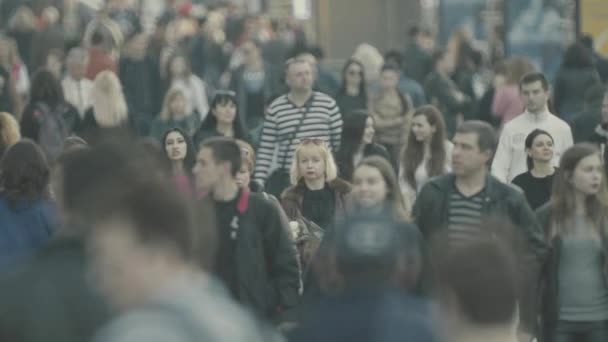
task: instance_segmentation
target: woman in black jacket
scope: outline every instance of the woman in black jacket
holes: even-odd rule
[[[368,99],[366,85],[365,70],[363,64],[358,61],[350,58],[345,64],[342,71],[342,83],[340,88],[335,97],[336,102],[343,114],[348,114],[352,113],[356,110],[366,110],[368,107]],[[349,116],[345,115],[344,119],[349,119]]]
[[[388,153],[385,147],[373,142],[374,132],[374,119],[364,110],[358,110],[348,115],[348,119],[344,120],[341,141],[341,148],[336,155],[336,163],[338,167],[338,173],[340,178],[351,183],[354,167],[360,161],[366,157],[375,155],[383,157],[390,161]]]
[[[205,140],[212,137],[225,136],[250,142],[249,135],[245,129],[242,121],[239,116],[239,109],[237,103],[236,96],[233,91],[217,91],[212,101],[209,112],[201,124],[193,139],[196,149]]]
[[[542,324],[544,341],[554,342],[569,341],[579,341],[596,342],[605,341],[608,334],[608,269],[606,260],[608,247],[607,243],[608,195],[600,152],[595,146],[588,144],[577,144],[566,151],[561,158],[559,168],[555,176],[554,185],[550,203],[538,211],[539,222],[543,225],[550,248],[543,277]]]

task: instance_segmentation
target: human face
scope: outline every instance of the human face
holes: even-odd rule
[[[386,70],[381,73],[381,82],[382,88],[386,90],[390,89],[394,89],[398,87],[397,86],[399,81],[399,73],[395,71],[391,70]]]
[[[208,191],[212,190],[220,182],[221,176],[224,171],[219,163],[217,163],[210,148],[204,147],[198,152],[196,163],[193,171],[195,178],[196,186],[198,190]]]
[[[490,151],[481,151],[478,144],[478,137],[476,133],[456,133],[453,139],[454,148],[452,154],[452,171],[457,177],[468,176],[485,168],[490,156]]]
[[[251,176],[251,172],[247,166],[243,165],[239,171],[236,176],[236,182],[239,188],[244,188],[248,187],[250,182]]]
[[[383,205],[388,195],[388,187],[382,175],[378,169],[367,165],[362,165],[357,167],[353,175],[353,191],[355,199],[360,206],[367,209],[375,208]]]
[[[298,152],[298,165],[300,174],[305,180],[312,181],[318,180],[325,177],[325,161],[321,153],[310,148],[305,147]]]
[[[236,115],[236,106],[234,102],[228,101],[229,102],[219,103],[213,108],[212,113],[217,119],[218,123],[227,124],[231,124],[234,122]]]
[[[521,87],[521,93],[526,109],[531,113],[539,113],[543,111],[547,105],[549,97],[549,90],[544,90],[541,81],[537,81],[527,84],[523,84]]]
[[[294,62],[289,68],[287,74],[287,84],[291,90],[300,91],[308,91],[312,90],[312,86],[314,81],[313,78],[312,66],[308,63],[304,62]]]
[[[375,132],[374,126],[374,122],[371,116],[366,119],[366,123],[363,135],[363,141],[362,139],[363,144],[367,145],[372,143]]]
[[[256,45],[250,42],[248,42],[244,44],[242,48],[242,52],[244,56],[244,60],[246,64],[251,65],[257,63],[259,60],[260,55],[259,50]]]
[[[548,135],[542,134],[536,137],[532,143],[531,148],[527,149],[527,153],[530,158],[534,161],[545,162],[549,162],[552,160],[554,153],[554,143],[552,139]]]
[[[47,68],[56,78],[61,79],[62,69],[63,68],[62,61],[56,56],[52,54],[47,57],[47,61],[46,66]]]
[[[183,95],[180,94],[173,97],[169,105],[169,109],[172,115],[175,116],[184,115],[186,110],[186,101]]]
[[[588,196],[594,195],[599,192],[604,170],[599,154],[593,154],[581,159],[577,165],[572,176],[571,181],[576,191]]]
[[[187,146],[186,141],[182,134],[176,131],[175,131],[168,134],[165,140],[165,150],[170,160],[175,161],[181,161],[185,159],[187,152]]]
[[[352,63],[346,68],[344,75],[347,84],[355,84],[357,85],[361,83],[362,79],[362,74],[363,70],[362,69],[358,64]]]
[[[608,91],[603,98],[602,107],[602,119],[603,123],[608,123]]]
[[[430,125],[426,116],[427,115],[415,115],[412,120],[412,132],[417,142],[430,142],[436,130],[435,126]]]
[[[143,246],[138,242],[129,223],[119,219],[113,219],[97,224],[91,236],[89,252],[91,256],[92,272],[94,283],[115,309],[125,310],[144,301],[150,281],[147,271],[150,266],[150,260]]]

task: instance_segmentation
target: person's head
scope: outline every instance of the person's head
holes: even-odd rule
[[[573,44],[568,47],[564,54],[562,63],[562,67],[568,69],[577,69],[590,68],[594,67],[593,57],[591,51],[579,42]]]
[[[578,42],[581,44],[590,51],[593,52],[594,50],[594,39],[592,35],[587,33],[583,33],[579,38]]]
[[[487,169],[487,165],[491,160],[497,144],[497,135],[495,129],[487,123],[481,121],[473,120],[471,121],[466,121],[457,128],[453,141],[454,147],[452,155],[452,170],[456,177],[467,177]]]
[[[62,87],[59,81],[52,72],[45,69],[41,69],[34,74],[31,84],[30,93],[30,103],[42,102],[45,103],[51,107],[54,107],[64,101],[64,95]]]
[[[8,28],[12,31],[34,31],[36,28],[36,23],[37,19],[34,13],[31,8],[25,5],[21,5],[15,12],[15,13],[9,21]]]
[[[536,163],[544,163],[542,164],[550,163],[554,154],[554,141],[552,136],[546,131],[539,129],[535,129],[525,138],[525,149],[527,156],[526,160],[528,169],[531,170],[534,168]]]
[[[300,58],[296,58],[294,59],[289,59],[286,63],[285,69],[286,77],[286,81],[287,85],[291,91],[298,92],[303,92],[312,90],[313,84],[314,83],[313,66],[310,62],[304,59]]]
[[[173,128],[166,131],[163,137],[162,142],[164,153],[168,161],[172,163],[183,163],[183,167],[186,172],[190,173],[194,165],[195,157],[195,152],[189,137],[184,131],[178,128]]]
[[[147,33],[139,32],[131,37],[125,45],[125,55],[134,59],[139,60],[143,59],[146,55],[150,39]]]
[[[28,139],[24,139],[9,147],[2,158],[0,165],[0,186],[11,205],[15,206],[21,201],[32,201],[49,195],[50,169],[43,151],[37,144]]]
[[[436,312],[440,335],[455,337],[462,334],[466,335],[487,328],[497,332],[497,328],[515,334],[518,318],[518,273],[516,259],[511,250],[498,239],[480,238],[461,246],[456,246],[436,251],[435,270],[435,277],[438,287],[436,291],[438,306]]]
[[[242,45],[241,50],[243,54],[245,64],[250,65],[254,65],[258,63],[262,60],[262,54],[261,49],[260,42],[253,40],[249,40]]]
[[[224,186],[228,183],[235,182],[237,174],[241,168],[242,156],[239,146],[234,139],[222,137],[215,137],[205,140],[201,145],[197,157],[195,166],[193,172],[195,177],[197,189],[207,191],[213,191],[218,187]]]
[[[381,71],[380,77],[381,81],[381,85],[384,90],[388,90],[397,89],[400,80],[401,72],[398,66],[394,64],[387,63],[382,66]]]
[[[183,89],[179,87],[171,87],[167,92],[164,98],[162,110],[160,114],[160,119],[167,121],[173,118],[178,118],[187,115],[187,103],[186,96]]]
[[[0,34],[0,65],[4,66],[5,68],[10,69],[16,64],[19,64],[21,61],[19,54],[18,48],[15,39]]]
[[[372,211],[380,209],[389,209],[395,220],[407,220],[408,216],[404,199],[401,193],[395,172],[391,164],[385,158],[377,156],[371,156],[363,159],[356,167],[353,176],[353,198],[359,208]]]
[[[452,54],[442,50],[438,50],[433,53],[432,57],[432,61],[434,69],[440,72],[450,74],[454,71],[455,65],[455,59]]]
[[[4,153],[8,148],[16,143],[21,139],[20,128],[19,124],[15,118],[9,113],[4,112],[0,112],[0,160]]]
[[[227,124],[233,124],[238,119],[237,114],[238,109],[237,107],[236,94],[231,91],[220,91],[222,92],[217,92],[212,101],[210,107],[210,116],[215,119],[216,123]]]
[[[88,240],[93,272],[97,287],[115,309],[124,310],[146,303],[174,277],[190,270],[196,262],[200,240],[197,236],[194,217],[187,202],[173,187],[161,182],[149,182],[131,187],[115,199],[114,203],[108,204],[106,216],[94,222],[92,233]]]
[[[396,50],[388,50],[384,55],[384,62],[387,64],[391,64],[396,65],[400,70],[403,66],[404,60],[403,54],[400,52]]]
[[[292,185],[296,185],[300,180],[309,181],[316,181],[322,179],[328,182],[333,181],[337,176],[337,167],[332,154],[324,140],[320,138],[303,138],[300,142],[295,151],[292,160],[290,171],[290,180]]]
[[[525,106],[528,112],[536,114],[541,113],[546,108],[550,97],[549,84],[546,78],[542,73],[536,72],[532,72],[524,75],[519,82],[520,88],[520,92],[524,101]]]
[[[125,122],[128,118],[128,110],[125,98],[123,93],[121,84],[117,76],[113,72],[105,70],[99,73],[93,82],[90,96],[95,118],[98,124],[102,127],[115,127]]]
[[[63,74],[63,64],[64,54],[63,50],[55,49],[49,51],[46,57],[45,64],[45,68],[52,72],[57,79],[61,79]]]
[[[446,152],[445,146],[447,133],[443,116],[435,106],[431,105],[425,105],[417,108],[413,115],[411,126],[412,131],[408,138],[408,143],[403,151],[401,160],[402,164],[403,174],[408,183],[412,185],[416,185],[415,174],[416,170],[423,161],[426,146],[430,147],[431,154],[432,158],[428,161],[427,171],[430,176],[435,176],[443,174],[445,170]]]
[[[342,72],[342,85],[341,92],[344,93],[347,85],[357,86],[359,90],[359,96],[366,96],[366,85],[365,70],[363,64],[358,61],[353,59],[349,59],[344,65]]]
[[[416,229],[407,223],[396,221],[391,218],[380,215],[372,215],[361,214],[351,216],[337,226],[334,232],[335,250],[335,260],[329,260],[328,265],[335,265],[335,272],[340,279],[343,287],[352,287],[383,288],[388,287],[409,290],[416,284],[420,268],[420,251],[409,239],[408,232]]]
[[[66,64],[68,72],[71,77],[76,80],[81,80],[85,75],[86,70],[88,63],[88,54],[86,50],[79,47],[77,47],[70,50],[67,56],[66,60]]]
[[[584,204],[585,215],[593,221],[597,229],[601,228],[601,221],[607,215],[608,194],[605,179],[605,171],[600,151],[597,147],[591,144],[581,143],[573,146],[564,152],[560,159],[559,167],[554,177],[551,201],[553,217],[553,234],[565,233],[578,205]],[[577,198],[584,198],[584,203],[577,203]]]
[[[190,63],[186,55],[179,53],[175,53],[169,60],[167,64],[169,72],[168,73],[170,79],[177,78],[187,77],[191,74],[191,70]]]
[[[511,58],[506,61],[506,83],[510,85],[518,85],[523,76],[536,70],[529,58],[521,56],[516,56]]]
[[[246,188],[250,186],[251,179],[255,166],[255,161],[256,159],[255,152],[252,146],[243,140],[237,139],[236,141],[241,151],[242,158],[241,167],[236,177],[237,185],[242,188]]]

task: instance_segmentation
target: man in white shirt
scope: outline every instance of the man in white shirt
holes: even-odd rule
[[[541,129],[550,133],[555,141],[553,163],[557,166],[560,158],[564,151],[574,144],[571,130],[568,124],[550,112],[547,105],[550,95],[548,81],[542,73],[532,72],[523,76],[520,82],[520,92],[526,107],[526,111],[507,123],[503,129],[491,169],[492,175],[504,182],[510,182],[516,176],[527,171],[526,156],[524,143],[527,135],[535,129]]]
[[[93,82],[85,77],[86,68],[88,63],[88,53],[83,49],[79,47],[71,49],[67,57],[66,62],[68,73],[62,81],[62,87],[66,101],[76,107],[82,120],[86,111],[91,105],[89,95],[90,90],[92,87]]]

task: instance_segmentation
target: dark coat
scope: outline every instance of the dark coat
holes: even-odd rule
[[[120,59],[119,66],[119,77],[124,90],[124,94],[130,113],[135,114],[139,116],[143,115],[150,121],[160,110],[162,99],[159,67],[155,61],[150,57],[147,56],[140,60],[127,57]]]
[[[21,132],[23,136],[38,142],[41,120],[37,116],[36,111],[41,111],[48,107],[48,105],[43,106],[39,103],[29,103],[25,108],[21,118]],[[49,110],[53,112],[61,115],[66,127],[70,133],[78,129],[82,123],[77,109],[71,104],[67,102],[62,102],[53,109]]]
[[[86,112],[84,117],[79,126],[76,130],[76,134],[85,140],[90,145],[95,145],[105,140],[117,137],[128,137],[133,135],[132,125],[130,121],[125,122],[119,126],[111,127],[101,127],[96,121],[93,108],[91,107]]]
[[[294,221],[298,219],[302,218],[303,203],[304,193],[307,190],[303,178],[297,185],[291,186],[282,193],[281,200],[282,206],[290,221]],[[346,216],[347,197],[351,190],[351,185],[339,178],[338,178],[328,183],[329,187],[335,194],[335,207],[334,212],[336,218],[342,218]]]
[[[236,262],[236,274],[238,285],[238,298],[240,302],[264,317],[273,318],[277,316],[280,311],[286,311],[296,306],[299,301],[298,289],[300,285],[299,270],[295,247],[292,241],[289,228],[277,207],[262,194],[242,191],[238,203],[238,209],[240,216],[235,258]]]
[[[56,206],[50,200],[43,198],[31,201],[20,200],[12,206],[9,202],[5,194],[0,192],[0,242],[0,271],[6,271],[12,269],[21,262],[32,256],[50,240],[52,235],[59,229],[59,220]]]
[[[571,121],[573,117],[584,109],[584,101],[587,90],[601,83],[599,75],[594,66],[589,68],[575,69],[560,69],[556,77],[554,84],[554,104],[556,112],[560,117],[566,121]]]
[[[260,108],[261,115],[256,116],[256,113],[246,113],[248,104],[247,99],[247,92],[244,79],[245,66],[240,66],[232,74],[230,85],[230,89],[236,93],[237,107],[239,110],[239,116],[242,122],[243,126],[252,129],[256,127],[264,121],[264,108]],[[280,73],[274,67],[265,62],[264,66],[265,78],[264,85],[262,89],[265,104],[267,103],[281,92]]]
[[[435,105],[443,115],[446,125],[448,135],[451,139],[455,131],[457,114],[468,115],[469,104],[467,101],[459,102],[455,95],[459,90],[456,84],[448,77],[436,71],[432,71],[428,76],[424,84],[426,94],[430,104]]]
[[[430,54],[422,49],[418,44],[414,43],[410,43],[407,47],[404,54],[404,69],[405,75],[415,80],[420,83],[423,83],[428,75],[432,70],[432,59]]]
[[[531,331],[535,328],[536,297],[538,270],[547,252],[547,248],[542,231],[532,210],[529,206],[523,194],[511,185],[505,184],[488,174],[484,194],[484,201],[482,209],[482,213],[486,218],[512,225],[517,231],[514,237],[517,243],[520,237],[526,242],[523,247],[523,253],[518,253],[522,275],[521,290],[521,301],[520,318],[524,329]],[[413,207],[413,218],[427,241],[437,233],[444,231],[448,228],[449,214],[449,195],[454,185],[455,177],[452,173],[430,179],[422,188]]]
[[[558,300],[559,296],[558,292],[559,284],[559,267],[562,244],[562,239],[558,236],[551,239],[549,236],[552,211],[551,205],[547,204],[539,209],[537,213],[538,220],[544,230],[546,238],[550,242],[550,246],[541,276],[541,294],[540,298],[541,304],[541,341],[551,341],[550,338],[554,332],[559,318],[559,304]],[[605,234],[602,236],[603,254],[603,261],[604,265],[603,272],[607,284],[608,282],[608,264],[606,260],[608,257],[608,238]]]
[[[574,143],[590,142],[595,133],[595,129],[601,122],[601,115],[600,110],[587,110],[589,111],[584,111],[575,116],[570,124],[571,125],[574,141]]]
[[[64,238],[53,241],[32,260],[15,272],[0,279],[0,341],[36,342],[59,341],[66,342],[75,342],[90,341],[98,330],[109,321],[110,313],[104,301],[92,287],[88,276],[89,266],[86,261],[86,252],[84,240],[76,238]]]
[[[194,146],[198,147],[201,143],[210,138],[217,137],[223,137],[223,135],[217,131],[216,127],[203,127],[201,123],[201,125],[195,133],[193,139]],[[251,141],[251,136],[244,131],[240,134],[236,127],[234,131],[235,137],[233,138],[242,140],[248,143],[252,142]]]

